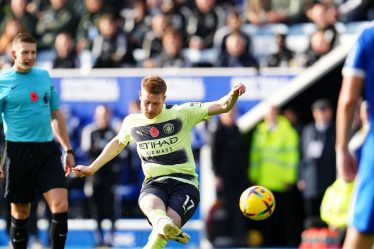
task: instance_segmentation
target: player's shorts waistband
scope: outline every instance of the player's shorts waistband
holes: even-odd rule
[[[172,173],[174,174],[163,175],[152,177],[149,178],[145,180],[145,183],[150,182],[148,181],[156,180],[163,177],[173,177],[180,178],[188,180],[192,180],[196,178],[195,177],[194,175],[179,173]]]

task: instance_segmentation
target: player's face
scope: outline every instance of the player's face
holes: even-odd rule
[[[12,55],[15,61],[14,64],[14,69],[20,72],[27,72],[31,70],[35,63],[36,57],[36,44],[32,43],[27,43],[21,42],[17,44],[12,48]]]
[[[166,96],[163,94],[152,94],[142,89],[139,94],[141,103],[141,109],[143,113],[148,119],[152,119],[159,115],[162,111],[164,101]]]

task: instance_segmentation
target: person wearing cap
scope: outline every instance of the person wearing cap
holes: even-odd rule
[[[301,158],[299,166],[298,186],[301,191],[304,200],[305,224],[309,224],[311,220],[320,220],[320,207],[325,190],[334,182],[336,176],[335,163],[335,155],[334,151],[335,141],[335,127],[333,119],[333,109],[329,100],[325,99],[318,99],[312,104],[311,109],[314,121],[303,128],[300,142],[301,154]]]

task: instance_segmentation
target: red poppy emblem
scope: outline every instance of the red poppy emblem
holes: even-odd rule
[[[38,96],[36,92],[32,92],[31,91],[30,98],[32,102],[36,102],[38,100]]]
[[[158,137],[159,135],[159,130],[157,128],[153,127],[150,129],[150,133],[152,137]]]

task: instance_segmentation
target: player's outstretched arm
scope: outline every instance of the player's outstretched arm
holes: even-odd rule
[[[90,165],[89,166],[79,165],[73,168],[73,171],[75,175],[81,177],[88,176],[92,175],[102,167],[108,162],[118,155],[125,147],[126,145],[121,143],[118,139],[119,138],[115,137],[107,144],[101,153],[94,162]]]
[[[234,85],[234,86],[228,94],[219,99],[219,100],[208,103],[209,104],[208,113],[210,116],[219,114],[227,112],[231,110],[239,97],[240,96],[245,93],[246,88],[245,87],[242,83],[238,83]]]

